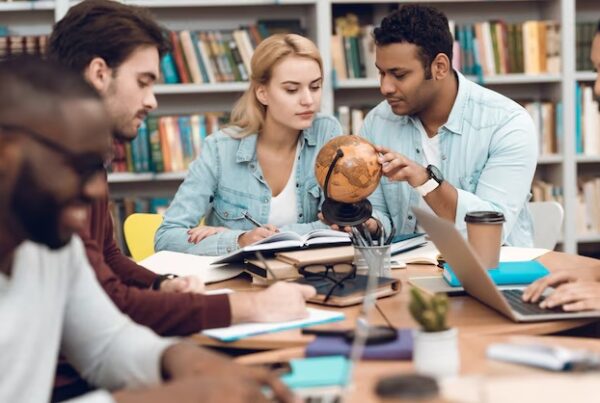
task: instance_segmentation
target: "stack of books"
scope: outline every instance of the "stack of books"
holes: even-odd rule
[[[47,35],[11,35],[7,28],[0,26],[0,60],[7,57],[25,54],[39,56],[44,56],[46,52],[48,37]]]
[[[591,71],[595,69],[590,59],[590,51],[592,42],[596,34],[598,24],[597,20],[592,22],[578,22],[576,25],[576,67],[578,71]]]
[[[600,139],[598,135],[598,129],[600,126],[600,117],[599,104],[595,96],[592,86],[580,84],[576,86],[576,111],[575,115],[576,125],[575,137],[576,145],[576,153],[587,155],[600,156]]]

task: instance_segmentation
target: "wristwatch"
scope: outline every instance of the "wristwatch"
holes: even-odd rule
[[[152,283],[151,288],[153,290],[160,290],[161,284],[166,280],[170,280],[174,279],[178,277],[178,275],[174,274],[163,274],[157,276]]]
[[[432,191],[439,187],[443,180],[443,176],[440,170],[435,166],[430,164],[426,168],[429,175],[429,179],[423,184],[419,186],[415,187],[415,188],[422,197],[424,197]]]

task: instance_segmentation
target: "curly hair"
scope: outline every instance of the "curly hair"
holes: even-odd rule
[[[416,45],[419,51],[418,56],[424,68],[426,79],[431,79],[431,63],[438,54],[443,53],[452,61],[454,40],[450,31],[447,17],[441,12],[433,7],[420,5],[404,5],[383,19],[380,26],[374,29],[374,37],[377,47],[395,43],[408,43]]]

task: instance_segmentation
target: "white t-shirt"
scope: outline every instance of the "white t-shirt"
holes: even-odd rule
[[[296,180],[296,170],[300,147],[299,142],[298,144],[292,169],[287,183],[282,191],[278,195],[271,198],[270,210],[268,223],[279,227],[297,223],[298,207],[297,203]]]
[[[440,168],[441,159],[440,142],[440,138],[438,134],[430,138],[427,133],[420,120],[418,120],[417,127],[420,133],[421,133],[422,147],[425,162],[425,166],[429,165],[433,165]],[[433,214],[435,214],[431,208],[421,196],[419,207]],[[420,228],[419,231],[423,231]]]
[[[0,272],[0,371],[2,378],[0,382],[0,402],[47,402],[50,398],[60,348],[70,362],[88,382],[100,388],[113,390],[125,387],[138,387],[161,382],[160,365],[162,352],[175,341],[160,338],[148,329],[135,324],[118,310],[100,287],[87,260],[81,240],[75,236],[68,245],[55,251],[31,242],[24,242],[16,249],[11,277]],[[107,390],[98,390],[74,400],[80,402],[114,402]]]

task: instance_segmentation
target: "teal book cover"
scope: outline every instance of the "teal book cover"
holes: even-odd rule
[[[550,273],[539,261],[533,261],[501,262],[497,269],[491,269],[487,271],[493,281],[497,285],[524,285],[528,284]],[[450,266],[446,263],[443,270],[443,277],[450,286],[457,287],[462,285]]]
[[[350,371],[350,361],[343,356],[333,356],[317,357],[291,360],[290,365],[291,369],[289,373],[283,375],[281,379],[289,388],[294,389],[319,387],[330,386],[343,386],[348,383]]]

